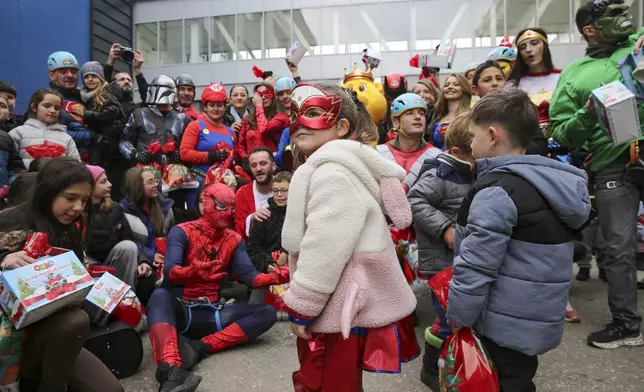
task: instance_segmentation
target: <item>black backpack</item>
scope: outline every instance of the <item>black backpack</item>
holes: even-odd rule
[[[118,321],[115,321],[101,327],[93,327],[87,340],[84,347],[102,361],[119,380],[134,375],[137,371],[143,359],[143,348],[140,334],[126,323]]]

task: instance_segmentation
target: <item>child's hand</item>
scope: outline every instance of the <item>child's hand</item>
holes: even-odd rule
[[[443,235],[443,238],[446,243],[449,247],[451,249],[453,249],[454,245],[454,235],[455,231],[452,225],[450,227],[446,229]]]
[[[82,117],[84,116],[85,109],[83,105],[79,104],[75,104],[72,109],[72,113]]]
[[[288,253],[283,251],[282,251],[277,261],[277,265],[280,266],[282,266],[288,264]]]
[[[305,340],[310,340],[312,336],[310,331],[307,330],[305,326],[300,325],[292,323],[289,323],[289,325],[293,334],[300,338],[304,339]]]
[[[462,328],[456,324],[451,320],[448,319],[447,321],[450,326],[452,329],[453,334],[455,334]]]
[[[153,264],[156,267],[163,266],[164,262],[164,256],[158,253],[156,253],[154,257]]]

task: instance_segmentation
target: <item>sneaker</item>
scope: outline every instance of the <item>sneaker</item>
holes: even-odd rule
[[[162,362],[157,369],[156,374],[156,379],[160,382],[159,392],[195,392],[201,381],[202,377],[194,375],[183,368],[178,366],[171,366],[164,362]]]
[[[639,329],[634,330],[627,328],[623,322],[619,321],[615,321],[605,326],[604,329],[593,333],[588,336],[588,344],[595,347],[605,349],[614,349],[623,346],[640,346],[644,345],[644,340]]]
[[[607,280],[606,273],[604,268],[599,268],[599,277],[602,281],[607,282]]]
[[[195,340],[189,339],[179,334],[179,340],[178,338],[180,356],[184,366],[183,366],[185,370],[191,370],[202,360],[209,355],[209,349],[207,345],[200,340]]]
[[[571,323],[580,323],[581,321],[579,313],[568,303],[567,306],[565,316],[565,321]]]
[[[586,281],[590,279],[590,268],[586,267],[581,267],[583,268],[580,268],[576,276],[576,280],[579,281]]]

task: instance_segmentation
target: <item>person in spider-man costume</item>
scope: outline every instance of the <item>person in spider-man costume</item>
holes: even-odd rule
[[[200,209],[202,216],[197,220],[176,226],[169,231],[165,258],[163,286],[154,292],[148,304],[149,335],[152,345],[155,362],[159,365],[155,376],[160,383],[159,392],[194,392],[201,381],[201,377],[187,372],[205,356],[254,339],[270,329],[276,321],[276,311],[269,305],[227,304],[220,302],[220,283],[229,272],[248,286],[255,288],[288,282],[288,266],[280,267],[268,275],[257,272],[247,254],[246,246],[240,235],[229,229],[236,201],[234,192],[224,184],[212,184],[205,189],[201,197]]]

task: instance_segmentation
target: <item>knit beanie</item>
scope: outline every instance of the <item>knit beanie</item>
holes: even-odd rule
[[[14,86],[4,81],[0,81],[0,93],[7,93],[12,95],[17,98],[17,92]]]
[[[93,61],[89,61],[82,65],[81,70],[80,70],[83,77],[86,75],[94,75],[98,77],[102,80],[105,81],[103,68],[102,66],[99,62]]]
[[[102,167],[93,165],[86,165],[87,168],[91,174],[95,182],[99,177],[101,177],[99,176],[105,172],[106,171]]]

